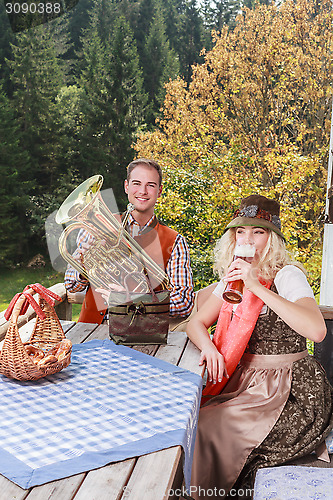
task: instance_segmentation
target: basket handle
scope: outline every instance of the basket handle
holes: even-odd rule
[[[52,306],[54,306],[55,300],[61,302],[61,297],[55,293],[50,290],[46,288],[42,285],[38,283],[34,283],[34,284],[27,285],[24,289],[24,291],[31,289],[35,291],[37,293],[48,303]]]
[[[31,292],[27,291],[25,291],[16,294],[11,301],[7,309],[4,314],[5,319],[8,321],[13,312],[15,312],[15,320],[21,314],[25,314],[27,310],[29,302],[36,312],[36,313],[41,319],[45,319],[46,315],[42,310],[39,305],[31,295],[32,291]]]
[[[34,283],[36,284],[27,285],[21,293],[17,293],[13,298],[4,314],[5,319],[8,321],[11,315],[15,312],[15,320],[21,314],[25,314],[30,303],[33,308],[40,319],[45,319],[46,315],[34,298],[33,299],[32,293],[35,292],[39,294],[44,300],[52,306],[54,306],[55,300],[61,301],[61,297],[49,290],[44,287],[38,283]]]
[[[8,321],[12,313],[14,312],[15,314],[16,315],[19,306],[19,314],[17,314],[17,316],[19,315],[25,299],[18,302],[17,304],[19,298],[22,294],[21,293],[17,293],[12,299],[4,314],[4,318]],[[16,311],[14,311],[14,307],[16,304],[15,310]]]

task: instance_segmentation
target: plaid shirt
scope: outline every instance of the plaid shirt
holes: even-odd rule
[[[190,265],[190,258],[188,246],[184,237],[179,234],[177,236],[165,271],[169,278],[171,287],[170,294],[170,316],[178,316],[185,317],[189,315],[192,310],[194,302],[193,279],[192,271]],[[73,292],[83,291],[89,285],[89,281],[84,278],[72,267],[68,265],[65,275],[64,283],[68,291]],[[127,226],[127,230],[132,237],[138,236],[155,221],[155,214],[142,228],[130,213]],[[77,239],[77,246],[79,250],[83,243],[90,243],[93,239],[91,235],[84,230],[80,230]]]

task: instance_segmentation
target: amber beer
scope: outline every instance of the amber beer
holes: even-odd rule
[[[224,291],[222,296],[224,300],[228,302],[233,304],[237,304],[242,301],[244,284],[243,280],[236,280],[228,283]],[[250,244],[236,244],[234,252],[234,256],[233,260],[240,258],[250,263],[252,262],[255,254],[255,246]]]

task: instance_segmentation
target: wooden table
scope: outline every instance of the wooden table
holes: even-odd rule
[[[1,475],[0,480],[1,498],[8,500],[44,500],[48,499],[65,500],[119,500],[159,500],[178,497],[169,495],[169,491],[181,488],[183,478],[182,467],[182,446],[175,446],[154,453],[113,463],[98,469],[83,473],[25,490]],[[168,344],[159,346],[132,346],[136,349],[201,375],[203,370],[198,364],[200,355],[199,351],[187,338],[185,332],[174,332],[169,334]],[[94,339],[108,339],[108,326],[63,321],[63,327],[67,337],[75,344]],[[20,328],[20,333],[23,340],[28,340],[32,327],[33,321]]]

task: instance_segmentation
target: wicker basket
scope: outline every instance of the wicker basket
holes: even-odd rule
[[[30,358],[25,348],[27,344],[32,345],[46,352],[52,348],[62,340],[66,338],[59,320],[53,306],[40,296],[39,299],[39,305],[44,314],[44,319],[37,315],[32,335],[29,341],[24,344],[20,337],[17,324],[17,320],[22,308],[25,297],[19,299],[13,311],[0,356],[0,373],[10,378],[20,380],[37,380],[41,378],[58,372],[69,365],[71,360],[71,351],[66,355],[62,361],[41,367],[37,366]]]

